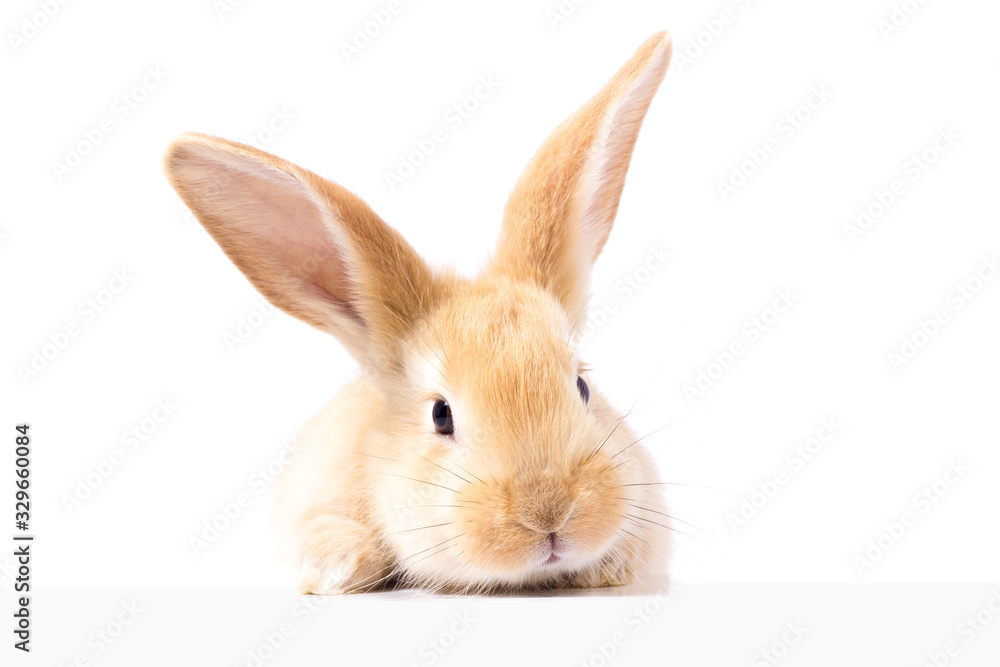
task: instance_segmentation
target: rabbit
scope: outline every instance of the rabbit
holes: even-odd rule
[[[296,587],[304,594],[345,594],[402,586],[461,592],[495,592],[562,587],[604,587],[667,576],[670,523],[655,463],[625,419],[598,391],[575,346],[586,320],[591,268],[608,239],[641,123],[667,69],[672,51],[668,32],[650,37],[604,87],[547,138],[515,185],[504,211],[497,248],[477,277],[429,267],[403,238],[353,193],[302,168],[252,147],[197,133],[181,134],[168,148],[163,165],[169,182],[216,242],[263,296],[281,310],[337,338],[363,369],[303,430],[274,490],[274,518],[279,541],[297,566]]]

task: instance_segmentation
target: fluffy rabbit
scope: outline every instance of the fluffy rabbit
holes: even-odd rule
[[[595,587],[624,584],[648,573],[665,573],[668,520],[654,463],[624,419],[591,384],[575,345],[586,316],[590,270],[609,237],[640,124],[667,69],[671,51],[669,35],[660,32],[647,40],[596,96],[556,129],[533,158],[508,199],[496,252],[481,275],[471,279],[428,267],[405,240],[353,193],[304,169],[249,146],[199,134],[183,134],[168,149],[164,165],[171,184],[232,261],[274,306],[336,337],[360,363],[363,372],[306,425],[276,489],[276,522],[282,543],[292,551],[299,567],[298,588],[306,594],[356,593],[394,584],[463,591],[505,590],[547,586]]]

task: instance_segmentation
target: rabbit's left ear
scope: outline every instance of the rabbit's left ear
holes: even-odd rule
[[[661,32],[648,39],[597,95],[555,130],[538,151],[515,186],[506,207],[493,269],[520,280],[530,281],[552,292],[560,301],[574,323],[581,326],[585,314],[591,267],[607,240],[617,211],[626,173],[642,121],[669,64],[672,43],[667,32]]]

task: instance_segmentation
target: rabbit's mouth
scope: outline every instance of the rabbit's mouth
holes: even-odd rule
[[[541,562],[542,565],[551,565],[560,561],[562,555],[565,555],[565,551],[562,540],[555,532],[548,534],[548,542],[549,554],[547,558]]]

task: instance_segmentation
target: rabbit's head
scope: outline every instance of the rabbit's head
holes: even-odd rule
[[[170,182],[224,251],[265,297],[284,311],[338,338],[360,363],[377,397],[356,416],[367,432],[360,438],[368,454],[358,474],[365,475],[369,514],[406,574],[427,582],[518,584],[552,581],[603,562],[638,558],[650,526],[629,520],[634,508],[659,493],[652,464],[618,414],[591,385],[576,344],[585,320],[591,268],[609,237],[638,130],[670,60],[670,38],[664,32],[649,39],[596,96],[555,130],[531,161],[508,200],[495,254],[479,277],[468,279],[429,268],[408,243],[354,194],[304,169],[254,148],[203,135],[187,134],[172,143],[165,161]]]

